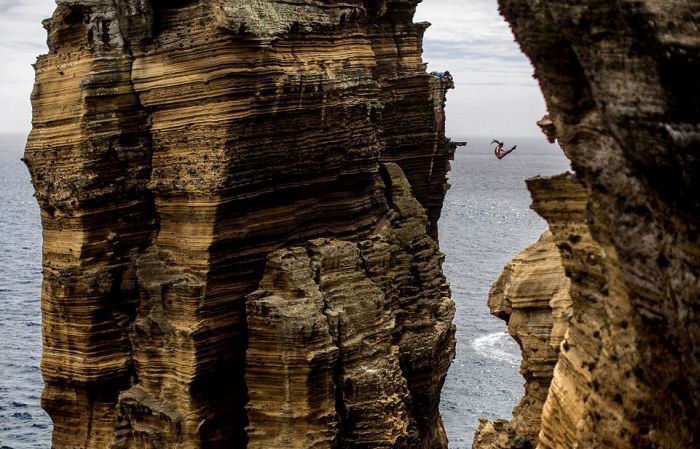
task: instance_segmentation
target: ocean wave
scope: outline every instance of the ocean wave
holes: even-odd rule
[[[505,362],[515,366],[520,365],[521,357],[517,346],[510,336],[510,335],[504,332],[494,332],[476,338],[471,344],[476,352],[484,357],[498,361]]]

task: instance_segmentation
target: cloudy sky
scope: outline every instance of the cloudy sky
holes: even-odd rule
[[[424,58],[431,70],[449,70],[455,78],[456,88],[448,96],[447,127],[448,134],[454,137],[473,136],[540,136],[535,123],[544,113],[545,107],[528,61],[520,52],[507,25],[498,13],[496,0],[422,0],[415,21],[427,21],[433,24],[426,34]],[[29,99],[33,81],[32,65],[37,55],[46,52],[45,33],[40,21],[51,15],[55,6],[54,0],[0,0],[0,132],[27,133],[31,125],[31,111]]]

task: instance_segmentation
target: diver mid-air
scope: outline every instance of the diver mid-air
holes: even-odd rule
[[[511,149],[507,150],[503,150],[503,148],[504,142],[500,142],[496,140],[492,140],[492,144],[496,144],[494,151],[495,155],[498,159],[502,159],[516,149],[517,145],[514,145]]]

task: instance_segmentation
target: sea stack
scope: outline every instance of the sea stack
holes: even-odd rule
[[[26,153],[44,228],[42,310],[43,315],[42,404],[54,421],[53,448],[162,448],[447,448],[447,442],[438,410],[440,391],[454,352],[453,305],[435,238],[454,146],[444,136],[445,81],[428,74],[421,58],[422,35],[428,24],[412,22],[418,0],[365,1],[205,0],[193,1],[87,0],[59,2],[53,17],[45,21],[50,52],[38,59],[32,100],[34,116]]]

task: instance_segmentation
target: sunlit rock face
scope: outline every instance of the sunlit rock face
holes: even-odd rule
[[[531,182],[535,208],[550,224],[571,282],[573,314],[543,413],[538,445],[542,448],[576,447],[581,448],[685,448],[697,446],[700,439],[700,335],[698,311],[700,304],[700,247],[698,243],[700,150],[700,3],[693,1],[529,1],[499,0],[502,13],[511,24],[518,42],[533,64],[549,110],[548,134],[556,137],[572,163],[577,180],[554,179]],[[575,180],[585,198],[576,219],[569,220],[552,206],[551,191]],[[570,242],[553,227],[565,228],[573,223],[587,227],[596,245],[589,245],[584,237]]]
[[[324,2],[312,1],[211,0],[207,1],[60,1],[52,18],[45,21],[50,52],[38,59],[32,100],[35,118],[25,154],[41,209],[44,232],[43,343],[42,371],[46,384],[41,403],[54,421],[54,448],[217,448],[276,447],[270,438],[293,443],[279,447],[447,447],[438,411],[439,394],[454,348],[452,307],[435,238],[453,148],[444,137],[444,84],[427,74],[420,55],[424,25],[411,23],[417,0]],[[288,254],[300,265],[284,263]]]
[[[576,447],[578,426],[583,420],[586,396],[591,385],[594,390],[593,377],[603,349],[599,330],[605,326],[604,306],[610,301],[603,264],[605,257],[600,247],[592,237],[587,223],[588,209],[588,195],[581,182],[569,173],[549,178],[536,178],[527,181],[533,200],[532,208],[548,221],[554,243],[560,253],[559,262],[570,281],[568,293],[570,300],[563,320],[558,321],[559,328],[566,327],[563,342],[559,333],[559,358],[554,368],[548,394],[543,405],[539,402],[540,424],[531,428],[531,432],[540,434],[532,443],[540,442],[540,447]],[[551,434],[556,434],[558,440],[549,439]],[[557,314],[553,312],[553,318],[557,320]]]
[[[249,295],[247,305],[249,345],[247,355],[246,380],[248,386],[249,448],[293,447],[305,448],[362,447],[384,448],[405,447],[445,447],[447,442],[439,419],[438,402],[440,385],[454,354],[454,305],[449,296],[449,289],[440,268],[442,257],[435,243],[425,232],[428,221],[419,203],[411,196],[408,183],[397,165],[384,166],[388,201],[392,206],[385,220],[368,239],[356,243],[332,239],[318,239],[307,242],[305,246],[286,248],[271,254],[258,290]]]
[[[520,345],[522,353],[521,373],[525,380],[525,395],[513,412],[513,420],[482,421],[475,435],[473,448],[501,449],[536,447],[542,410],[549,391],[555,365],[559,358],[560,346],[568,326],[568,320],[571,316],[570,280],[566,275],[552,232],[546,231],[537,242],[524,250],[508,263],[490,290],[488,303],[491,313],[505,320],[510,334]]]

